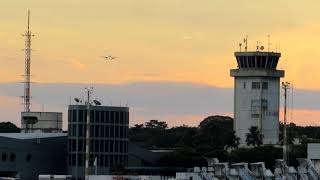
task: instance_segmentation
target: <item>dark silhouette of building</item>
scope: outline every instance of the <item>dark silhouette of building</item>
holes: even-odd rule
[[[89,157],[90,174],[94,174],[95,170],[94,164],[95,158],[97,162],[97,174],[108,174],[111,170],[125,168],[128,163],[128,136],[129,114],[129,107],[91,106],[90,106],[90,125],[89,130],[90,136],[89,140],[90,144]],[[68,172],[75,178],[84,178],[85,162],[85,145],[87,114],[86,105],[70,105],[68,112]]]

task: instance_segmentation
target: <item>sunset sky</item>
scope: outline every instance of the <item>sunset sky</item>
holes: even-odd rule
[[[293,82],[298,96],[311,96],[313,100],[319,98],[320,90],[320,19],[320,0],[274,0],[262,1],[244,0],[240,1],[230,0],[109,0],[92,0],[88,1],[74,0],[30,0],[26,1],[16,0],[1,0],[0,5],[0,81],[2,89],[0,89],[0,113],[7,113],[5,117],[19,123],[19,113],[22,109],[17,97],[23,93],[21,85],[15,94],[10,92],[8,85],[21,82],[24,71],[24,40],[21,34],[26,30],[27,10],[31,9],[31,29],[35,36],[32,42],[32,63],[31,67],[32,81],[38,84],[39,88],[45,90],[45,84],[75,84],[79,85],[96,84],[120,87],[135,84],[159,84],[169,88],[173,88],[176,96],[182,99],[189,98],[183,95],[184,89],[166,85],[173,84],[195,85],[191,87],[208,87],[227,93],[226,97],[232,96],[233,79],[229,75],[229,70],[236,67],[233,52],[238,50],[238,44],[248,34],[249,49],[254,50],[257,40],[267,46],[267,36],[271,35],[271,49],[275,50],[276,46],[280,49],[282,56],[278,68],[286,71],[285,80]],[[149,113],[141,113],[131,118],[132,122],[140,122],[153,118],[161,118],[166,121],[172,122],[176,119],[186,119],[176,124],[186,124],[195,125],[192,122],[208,115],[218,113],[233,116],[233,102],[219,102],[230,108],[219,109],[220,104],[202,104],[211,107],[212,110],[191,112],[197,108],[202,109],[201,104],[195,106],[191,104],[188,113],[175,114],[174,110],[180,106],[171,106],[170,98],[167,105],[171,110],[154,112],[154,116]],[[311,105],[306,102],[299,105],[300,101],[294,101],[295,113],[295,118],[298,123],[304,125],[320,125],[320,107]],[[110,54],[119,57],[116,62],[105,62],[101,56]],[[55,110],[65,111],[68,100],[53,105]],[[34,94],[34,109],[37,104],[47,104],[50,108],[50,102],[40,102],[40,94]],[[132,111],[143,107],[148,105],[142,103],[139,107],[131,108]],[[212,101],[220,94],[211,94]],[[128,93],[127,97],[122,97],[123,101],[133,95]],[[83,89],[79,88],[77,93],[81,94]],[[312,101],[311,104],[316,104],[320,101]],[[112,101],[121,101],[120,97]],[[66,93],[66,97],[72,96]]]

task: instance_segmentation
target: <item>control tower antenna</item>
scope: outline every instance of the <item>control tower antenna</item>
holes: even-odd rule
[[[30,112],[30,73],[31,55],[31,39],[34,35],[31,33],[30,26],[30,10],[28,10],[28,16],[27,29],[23,35],[25,38],[25,50],[24,48],[25,54],[25,65],[24,84],[24,94],[23,98],[24,110],[26,112]]]
[[[245,51],[247,51],[248,47],[248,36],[246,34],[246,37],[244,39]]]
[[[270,45],[271,47],[270,40],[270,35],[268,35],[268,52],[270,52]]]

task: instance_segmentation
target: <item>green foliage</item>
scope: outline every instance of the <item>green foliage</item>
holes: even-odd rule
[[[232,118],[228,117],[220,116],[211,116],[206,118],[200,123],[198,132],[194,137],[194,143],[197,148],[199,152],[209,152],[213,150],[222,150],[226,147],[237,147],[239,144],[239,140],[235,135],[232,125],[233,125],[233,121]]]
[[[149,149],[172,149],[175,151],[161,158],[159,161],[159,166],[182,167],[206,166],[206,162],[205,157],[212,158],[218,158],[220,161],[233,163],[240,162],[265,162],[267,168],[274,169],[275,160],[282,158],[282,147],[264,146],[260,146],[262,143],[262,137],[257,127],[251,127],[248,134],[249,144],[255,146],[252,148],[238,148],[239,143],[239,139],[233,130],[233,119],[225,116],[209,116],[202,121],[198,127],[189,127],[185,125],[177,127],[168,128],[166,123],[156,120],[152,120],[143,124],[137,124],[130,128],[129,133],[130,141],[137,143]],[[288,127],[288,131],[289,137],[302,137],[303,143],[312,142],[320,142],[316,134],[312,135],[304,129],[309,129],[310,131],[317,132],[317,128],[301,127],[290,124]],[[306,144],[298,145],[291,145],[289,147],[288,159],[289,165],[297,167],[298,163],[295,158],[306,158],[307,147]],[[294,131],[298,128],[298,132]]]
[[[201,166],[199,167],[206,166],[207,162],[206,161],[201,154],[201,153],[196,152],[193,148],[187,147],[178,147],[175,152],[169,154],[161,158],[158,163],[162,166],[171,167],[182,167],[191,168],[197,166]]]
[[[229,155],[229,160],[231,163],[244,162],[250,163],[257,162],[265,162],[266,167],[269,168],[273,169],[274,164],[276,159],[281,159],[282,157],[282,148],[279,148],[271,146],[259,146],[261,147],[247,148],[240,148],[232,151]]]
[[[252,145],[253,146],[258,146],[262,145],[262,135],[258,129],[258,127],[257,126],[253,126],[249,128],[249,133],[246,134],[246,142],[248,146]]]
[[[20,128],[19,128],[14,124],[10,122],[0,122],[0,133],[20,133]]]
[[[296,136],[296,134],[295,134],[293,129],[297,126],[293,123],[289,123],[291,124],[287,125],[287,144],[292,144],[294,143],[294,139]],[[279,141],[280,144],[283,145],[283,136],[284,124],[282,123],[280,123],[279,128],[280,128]]]
[[[147,128],[156,129],[163,130],[167,129],[168,126],[166,122],[162,121],[154,120],[150,120],[150,121],[145,123],[145,127]]]

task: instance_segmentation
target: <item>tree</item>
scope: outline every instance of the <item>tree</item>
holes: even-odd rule
[[[294,143],[294,141],[295,135],[293,129],[297,126],[293,123],[289,123],[291,124],[287,125],[287,143],[290,145]],[[283,133],[284,125],[281,121],[280,123],[280,129],[279,140],[279,144],[283,145],[283,135],[284,137]]]
[[[262,135],[258,129],[258,127],[256,126],[251,126],[249,129],[249,133],[246,134],[246,142],[248,146],[252,145],[253,146],[260,146],[262,143],[263,136]]]
[[[233,139],[233,127],[232,129],[233,120],[232,118],[225,116],[210,116],[206,118],[200,123],[198,132],[194,137],[194,143],[196,147],[199,152],[209,152],[215,150],[223,150],[228,144],[231,146],[236,144],[236,139]]]
[[[150,121],[145,123],[145,127],[147,128],[156,129],[164,130],[167,129],[168,126],[166,122],[162,121],[154,120],[150,120]]]
[[[143,129],[144,128],[144,124],[135,124],[133,128],[132,126],[132,129]]]
[[[20,132],[20,128],[19,128],[14,124],[10,122],[0,122],[0,133],[18,133]]]
[[[231,148],[237,148],[239,146],[240,142],[239,143],[240,139],[240,138],[236,136],[235,131],[231,131],[233,132],[227,137],[226,148],[226,149]]]

